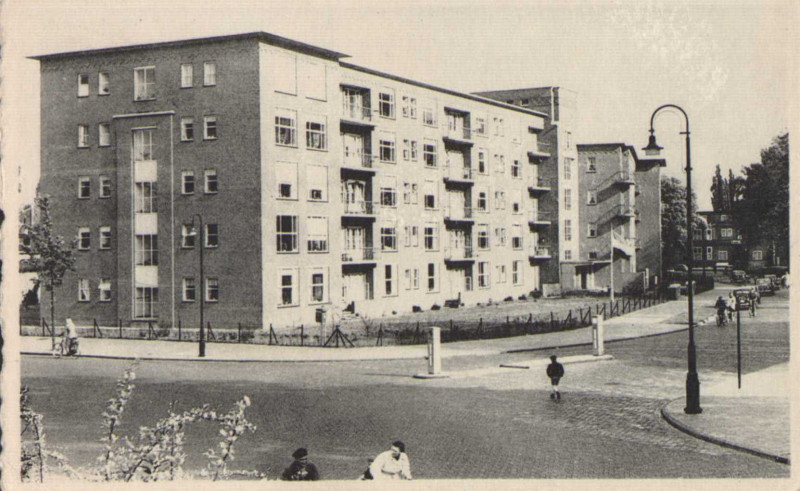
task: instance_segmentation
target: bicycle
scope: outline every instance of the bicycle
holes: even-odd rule
[[[77,339],[71,339],[65,336],[62,336],[62,339],[52,347],[52,357],[59,358],[69,356],[77,357],[79,344]]]
[[[723,327],[728,324],[726,312],[722,311],[721,311],[717,313],[716,319],[717,327]]]

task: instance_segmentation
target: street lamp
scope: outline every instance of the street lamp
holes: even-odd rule
[[[685,135],[686,147],[686,169],[687,231],[687,265],[688,269],[687,282],[688,310],[689,336],[688,353],[688,368],[686,382],[686,406],[683,411],[688,414],[698,414],[702,412],[700,405],[700,385],[696,365],[696,349],[694,339],[693,300],[693,282],[692,273],[693,269],[692,218],[691,164],[690,155],[690,135],[688,114],[680,107],[673,104],[666,104],[657,108],[651,115],[649,144],[643,149],[647,155],[658,156],[663,147],[657,146],[653,125],[656,115],[662,110],[668,108],[676,109],[682,113],[685,119],[686,129],[679,134]]]
[[[200,296],[200,319],[199,342],[199,357],[205,357],[205,349],[206,345],[204,325],[204,299],[205,295],[204,286],[204,255],[203,232],[203,223],[201,215],[197,214],[192,218],[190,236],[200,238],[197,242],[199,248]],[[195,218],[198,222],[198,227],[195,226]]]

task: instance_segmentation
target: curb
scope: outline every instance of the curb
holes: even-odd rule
[[[157,361],[184,362],[204,362],[227,363],[316,363],[378,361],[417,360],[426,360],[427,356],[404,357],[394,358],[365,358],[343,359],[310,359],[306,360],[288,359],[275,359],[271,360],[247,358],[243,359],[225,359],[209,357],[203,358],[174,358],[146,356],[99,355],[91,354],[80,354],[72,358],[75,359],[84,358],[122,360]],[[52,357],[52,352],[31,352],[21,351],[19,355]]]
[[[683,424],[671,415],[667,407],[671,403],[681,399],[679,398],[665,404],[660,411],[662,418],[669,424],[678,430],[688,435],[710,443],[746,453],[782,464],[790,465],[790,460],[789,458],[776,455],[766,452],[746,447],[726,441],[726,440],[708,435],[694,430]]]

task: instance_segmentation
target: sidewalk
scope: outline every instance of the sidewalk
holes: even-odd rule
[[[80,338],[80,356],[85,357],[154,360],[195,361],[266,362],[318,362],[408,359],[424,359],[427,355],[427,345],[412,345],[348,348],[335,348],[225,343],[206,343],[206,357],[198,358],[198,342],[122,339]],[[592,333],[590,327],[572,330],[506,338],[448,343],[442,345],[442,357],[494,355],[504,352],[546,350],[562,347],[592,344]],[[686,320],[682,324],[675,321],[675,317],[686,310],[686,300],[667,302],[605,321],[605,342],[662,334],[687,329]],[[20,338],[20,352],[25,355],[51,355],[50,337],[24,336]],[[695,296],[695,321],[699,324],[713,314],[713,303],[720,290],[714,290]]]
[[[685,398],[679,398],[666,405],[661,412],[665,420],[678,429],[698,438],[789,465],[791,448],[790,433],[790,399],[789,363],[771,367],[761,371],[742,375],[742,388],[738,389],[737,375],[733,375],[723,382],[706,388],[701,386],[701,405],[702,413],[694,415],[684,414]]]

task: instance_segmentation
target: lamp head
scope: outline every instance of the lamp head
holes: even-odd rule
[[[651,133],[649,137],[649,142],[647,146],[643,148],[646,155],[652,156],[656,156],[660,155],[660,151],[664,148],[659,146],[656,142],[656,138],[654,134],[654,130],[650,130]]]

